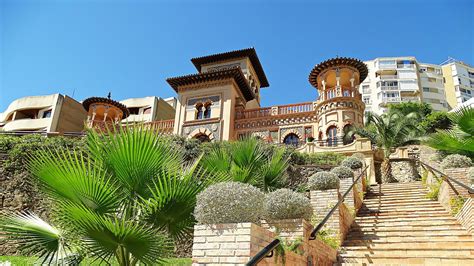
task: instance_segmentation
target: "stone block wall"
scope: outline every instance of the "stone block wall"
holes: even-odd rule
[[[392,182],[396,182],[403,183],[412,182],[418,179],[418,172],[416,168],[415,161],[410,159],[391,159],[391,164],[392,170],[391,168],[392,178],[393,178]]]
[[[468,174],[469,168],[449,168],[443,170],[443,173],[452,178],[468,186],[470,185],[470,181],[468,177]],[[451,188],[456,191],[461,195],[465,197],[468,197],[469,195],[468,191],[464,188],[453,182],[451,182],[454,188]]]
[[[463,226],[464,227],[474,236],[474,195],[468,198],[459,212],[457,213],[456,218]]]

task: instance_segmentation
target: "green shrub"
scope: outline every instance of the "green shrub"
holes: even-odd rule
[[[365,155],[361,153],[355,153],[350,156],[358,159],[362,161],[363,163],[365,160]]]
[[[321,240],[326,244],[336,250],[340,247],[341,242],[340,241],[340,237],[333,231],[335,230],[327,229],[323,229],[318,232],[317,239],[319,239]]]
[[[266,195],[265,199],[264,208],[264,218],[270,221],[272,220],[291,219],[303,218],[309,221],[311,218],[313,211],[311,204],[309,199],[302,194],[288,189],[279,189]]]
[[[437,182],[429,185],[429,190],[426,196],[429,199],[434,200],[438,200],[439,192],[442,181],[441,179]]]
[[[264,195],[260,190],[253,186],[248,184],[236,182],[223,182],[210,186],[199,194],[196,199],[197,201],[194,213],[195,218],[199,223],[204,224],[234,223],[247,222],[258,222],[263,215]]]
[[[353,157],[347,157],[341,162],[341,166],[345,166],[349,168],[354,170],[357,169],[362,168],[363,164],[363,163],[360,159]]]
[[[331,152],[317,153],[310,154],[302,153],[295,151],[291,154],[290,160],[290,164],[297,165],[319,165],[336,166],[340,164],[344,160],[345,156],[341,154]],[[290,151],[293,148],[286,148]]]
[[[324,172],[320,172],[316,173],[308,179],[308,188],[311,190],[326,190],[339,188],[339,185],[340,181],[336,174],[330,172],[322,171]]]
[[[340,166],[333,168],[330,172],[335,174],[337,175],[339,179],[350,179],[354,178],[354,174],[352,170],[349,168],[345,166]]]
[[[468,167],[472,166],[472,162],[470,158],[469,157],[457,154],[452,154],[447,156],[442,160],[441,165],[443,169],[454,168],[459,168]]]
[[[423,169],[423,171],[421,177],[422,185],[426,187],[427,183],[428,174],[429,174],[428,170],[427,169]]]
[[[456,196],[451,198],[449,204],[450,202],[451,211],[452,215],[455,215],[460,211],[464,204],[465,200],[463,197],[459,196]]]

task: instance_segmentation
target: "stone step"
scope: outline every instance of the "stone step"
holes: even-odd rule
[[[382,202],[378,200],[364,200],[363,205],[364,206],[384,206],[382,207],[388,206],[392,207],[403,206],[431,206],[429,205],[437,206],[441,206],[439,202],[428,199],[423,198],[423,199],[404,200],[390,201],[384,201]]]
[[[350,232],[422,232],[445,231],[456,232],[458,231],[465,232],[465,229],[461,226],[460,225],[454,226],[445,226],[439,225],[437,226],[429,227],[423,228],[425,227],[415,227],[409,226],[401,227],[395,228],[397,227],[363,227],[355,226],[351,227]]]
[[[375,223],[381,225],[395,223],[407,223],[411,224],[416,223],[420,221],[427,221],[426,217],[413,216],[411,217],[399,217],[369,216],[366,216],[362,217],[356,217],[355,223],[360,224],[368,223],[372,224]],[[447,222],[452,222],[456,221],[456,219],[450,215],[443,215],[445,216],[431,217],[433,222],[433,223],[440,222],[449,221]]]
[[[426,196],[426,192],[425,194],[419,195],[406,195],[403,197],[397,197],[389,195],[383,196],[379,196],[371,197],[369,196],[364,199],[364,201],[371,202],[387,202],[398,201],[402,202],[406,200],[412,200],[428,199]]]
[[[430,221],[425,222],[427,223],[414,222],[410,223],[406,222],[399,223],[393,222],[395,223],[386,223],[382,224],[378,223],[354,223],[352,226],[356,228],[381,228],[379,229],[386,228],[409,228],[413,229],[422,228],[426,228],[426,230],[431,230],[431,228],[436,228],[440,227],[447,228],[463,228],[457,221],[453,221],[437,223],[433,223]]]
[[[445,210],[428,210],[408,211],[410,210],[405,211],[401,210],[402,211],[370,211],[362,210],[357,213],[358,216],[362,216],[366,217],[371,216],[380,216],[393,218],[400,217],[398,218],[409,217],[430,217],[438,215],[451,215]]]
[[[403,193],[404,192],[398,193],[386,193],[368,194],[367,193],[366,198],[371,199],[377,198],[377,199],[381,198],[379,199],[390,198],[388,197],[402,199],[412,197],[424,198],[425,197],[427,193],[424,191],[423,192],[419,191],[421,192],[417,192]]]
[[[452,255],[447,257],[441,256],[398,256],[390,255],[386,256],[362,255],[353,255],[349,256],[345,255],[340,257],[341,261],[334,265],[363,265],[367,264],[374,265],[437,265],[453,265],[464,266],[473,265],[473,256],[456,256]]]
[[[358,240],[377,240],[390,242],[395,241],[405,242],[406,241],[421,241],[419,242],[428,241],[459,241],[472,240],[472,236],[466,233],[459,235],[453,235],[446,231],[443,235],[407,235],[409,234],[402,235],[386,235],[386,236],[371,234],[349,234],[345,237],[347,241]]]
[[[418,211],[422,212],[431,211],[445,211],[447,210],[443,207],[438,205],[439,206],[430,206],[426,207],[422,206],[409,206],[389,207],[384,206],[376,207],[366,207],[368,206],[362,207],[359,211],[359,213],[368,212],[414,212]]]
[[[346,247],[343,249],[341,249],[339,254],[341,255],[345,254],[350,255],[354,254],[355,255],[365,254],[370,255],[383,255],[381,256],[391,255],[426,256],[448,256],[452,255],[463,256],[470,256],[474,254],[474,248],[470,247],[466,247],[462,248],[461,247],[451,248],[446,246],[439,248],[404,248],[378,248],[356,247]]]
[[[416,248],[425,249],[436,248],[434,249],[444,248],[448,247],[452,249],[474,249],[474,240],[469,240],[461,241],[457,240],[447,241],[446,240],[440,241],[402,241],[385,242],[367,241],[344,241],[342,249],[351,250],[356,247],[368,248],[368,247],[372,248],[391,249],[396,248],[405,249]]]

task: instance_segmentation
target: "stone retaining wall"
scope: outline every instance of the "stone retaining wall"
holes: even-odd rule
[[[474,236],[474,195],[468,198],[465,202],[463,206],[456,216],[456,219]]]
[[[331,190],[319,191],[310,191],[310,200],[316,220],[318,221],[318,223],[322,220],[331,209],[332,207],[336,205],[339,199],[340,195],[338,189],[329,189]],[[339,231],[339,219],[338,215],[339,211],[337,208],[324,227],[332,231],[337,232]]]
[[[394,182],[403,183],[412,182],[419,179],[418,178],[419,176],[416,168],[415,161],[411,159],[390,159],[392,168],[391,171],[393,180],[391,181]]]

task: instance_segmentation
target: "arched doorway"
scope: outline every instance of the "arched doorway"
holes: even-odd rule
[[[337,127],[335,126],[330,126],[327,130],[327,145],[330,146],[337,146]]]
[[[291,133],[286,136],[285,137],[283,141],[286,145],[298,146],[299,142],[299,138],[298,135],[294,134],[295,133]]]
[[[199,134],[193,137],[202,143],[203,142],[210,142],[210,139],[208,135],[204,134],[200,133],[202,134]]]

